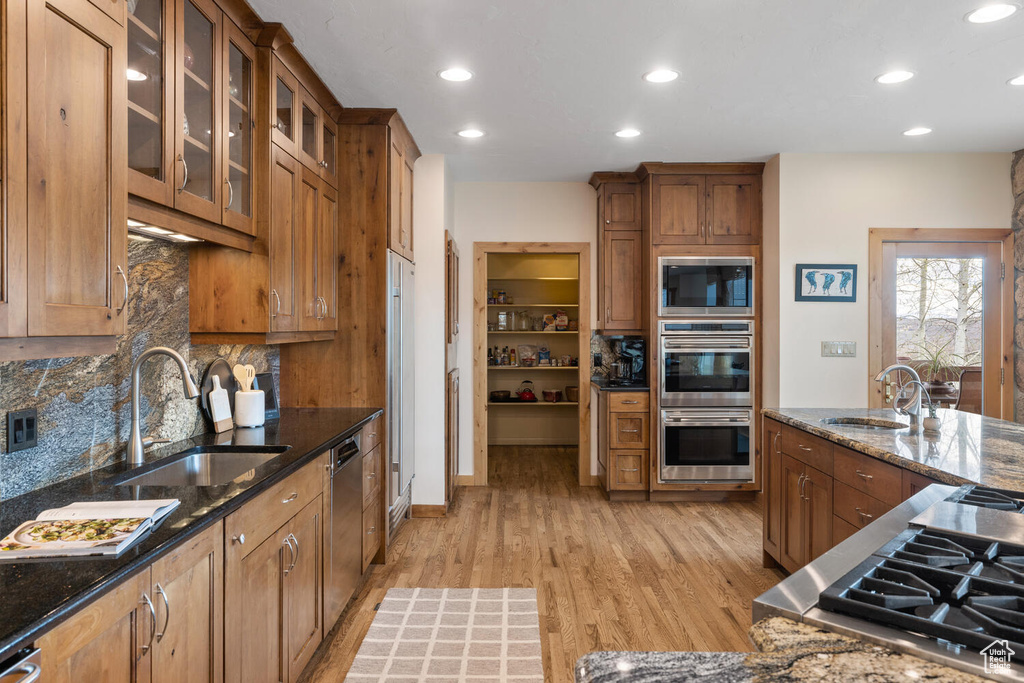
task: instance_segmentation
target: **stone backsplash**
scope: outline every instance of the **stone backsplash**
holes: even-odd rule
[[[152,346],[169,346],[184,355],[197,385],[211,362],[220,356],[233,365],[238,362],[254,364],[258,372],[272,372],[277,380],[280,368],[277,346],[191,346],[188,317],[188,252],[186,246],[133,236],[128,246],[130,294],[126,334],[120,338],[114,355],[0,363],[0,499],[6,499],[122,459],[130,430],[130,372],[133,359]],[[200,412],[198,399],[184,399],[178,367],[164,356],[148,360],[141,371],[143,435],[180,440],[208,430]],[[8,454],[6,447],[6,412],[33,407],[38,410],[40,440],[37,447]]]
[[[608,336],[593,334],[591,340],[592,375],[596,377],[609,377],[611,370],[611,365],[614,360],[614,354],[612,350],[612,343],[614,340],[629,339],[642,339],[642,337],[636,336]],[[597,354],[601,354],[601,365],[593,363],[594,358]]]

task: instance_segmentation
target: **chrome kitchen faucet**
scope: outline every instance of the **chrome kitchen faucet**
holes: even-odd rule
[[[143,464],[143,459],[145,448],[153,443],[160,442],[165,440],[142,439],[140,429],[140,370],[143,363],[152,356],[159,355],[167,355],[175,361],[182,375],[183,390],[186,397],[192,399],[196,398],[201,394],[189,373],[185,359],[176,351],[167,347],[154,347],[141,353],[132,366],[131,375],[131,410],[132,416],[130,441],[127,448],[129,463],[134,466]]]

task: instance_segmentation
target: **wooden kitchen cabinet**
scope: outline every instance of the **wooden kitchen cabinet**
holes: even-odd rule
[[[778,557],[780,548],[782,507],[781,500],[782,468],[782,454],[780,441],[781,435],[781,424],[772,420],[764,420],[762,451],[764,458],[762,511],[763,517],[763,544],[765,566],[774,566],[773,558]]]
[[[299,329],[303,331],[337,330],[336,298],[337,220],[337,192],[322,179],[318,173],[305,167],[301,174],[299,204],[299,227],[295,245],[297,265],[296,271],[301,279]]]
[[[294,683],[323,636],[323,473],[329,463],[329,451],[248,503],[225,519],[224,595],[225,599],[224,658],[225,680],[236,683],[260,681]]]
[[[25,127],[27,97],[25,44],[26,0],[0,3],[0,62],[5,66],[0,75],[0,179],[0,246],[0,353],[0,358],[6,358],[10,350],[3,344],[3,338],[27,337],[26,263],[25,254],[27,241],[26,216],[27,181],[24,162],[27,157]]]
[[[150,683],[152,670],[151,649],[153,645],[150,635],[154,633],[148,569],[126,580],[111,591],[43,635],[35,643],[42,653],[41,669],[45,674],[45,680],[52,683],[74,683],[80,681],[103,681],[107,683]]]
[[[446,505],[450,505],[454,498],[458,472],[459,445],[460,441],[459,435],[460,389],[460,370],[456,368],[449,371],[447,377],[447,386],[445,468],[446,475],[445,496]]]
[[[363,458],[363,491],[362,514],[362,572],[366,572],[370,564],[376,561],[382,562],[384,557],[380,554],[382,546],[383,524],[381,497],[382,484],[385,474],[384,449],[380,447],[384,425],[383,418],[377,418],[363,429],[361,447],[364,452],[369,451]]]
[[[643,230],[641,186],[635,179],[623,178],[627,174],[595,173],[590,181],[597,191],[598,241],[598,314],[597,329],[618,333],[625,331],[642,331],[646,319],[643,293],[644,289],[646,253],[649,248],[649,234]]]
[[[332,187],[337,187],[337,125],[326,111],[316,101],[306,88],[298,84],[298,114],[299,122],[297,147],[299,160],[308,168],[325,180]]]
[[[651,183],[652,201],[652,236],[654,244],[706,244],[705,222],[706,218],[706,202],[705,177],[700,175],[655,175]]]
[[[901,496],[904,501],[920,492],[932,484],[939,483],[943,483],[923,475],[907,470],[902,470],[901,475]]]
[[[180,681],[215,683],[223,680],[223,525],[219,522],[153,564],[151,568],[151,589],[149,594],[154,605],[157,622],[152,650],[152,682],[157,683],[173,683]]]
[[[830,476],[787,455],[783,455],[781,460],[782,506],[780,545],[781,562],[788,571],[795,571],[831,548],[833,480]]]
[[[700,174],[661,172],[666,168],[652,173],[651,193],[652,237],[654,245],[755,245],[760,243],[762,219],[761,173],[720,174],[716,173]],[[681,165],[696,171],[702,170],[700,164]]]
[[[603,470],[598,476],[610,499],[635,499],[640,491],[645,498],[649,487],[650,451],[649,395],[645,392],[599,391],[598,396],[598,458]]]
[[[601,184],[598,190],[598,209],[599,223],[604,230],[613,231],[641,231],[641,187],[639,183],[633,182],[609,182]]]
[[[7,321],[7,334],[68,338],[64,345],[39,341],[52,356],[98,352],[83,339],[124,334],[127,314],[126,151],[125,137],[127,98],[124,71],[126,40],[124,27],[85,0],[51,0],[28,3],[24,39],[27,64],[26,83],[31,85],[31,97],[22,89],[12,91],[10,86],[22,81],[8,78],[4,109],[15,114],[24,105],[25,147],[17,137],[4,151],[7,174],[27,163],[27,202],[22,225],[15,225],[7,215],[5,260],[13,278],[25,263],[24,280],[8,280],[3,289],[8,313],[27,311],[27,326],[17,319]],[[5,358],[33,356],[22,348],[15,354],[4,353]],[[14,182],[6,187],[8,194],[23,186]],[[7,12],[19,11],[17,2]]]
[[[601,238],[599,280],[599,310],[604,312],[599,325],[603,331],[640,331],[644,326],[643,270],[641,266],[643,259],[643,252],[646,248],[642,232],[634,231],[605,231]]]
[[[143,201],[131,200],[129,212],[141,222],[161,223],[160,206],[247,235],[253,235],[255,46],[213,0],[150,0],[136,4],[135,12],[128,12],[129,67],[136,76],[129,79],[128,126],[128,192]]]
[[[387,248],[403,256],[410,261],[414,261],[414,232],[412,220],[412,213],[414,190],[414,164],[421,154],[399,113],[393,109],[342,109],[338,121],[339,153],[344,159],[343,165],[350,171],[349,166],[358,160],[349,156],[362,146],[371,145],[376,149],[379,143],[383,142],[385,148],[378,151],[386,162],[384,178],[376,179],[373,186],[384,180],[381,187],[374,187],[386,197],[385,210]]]

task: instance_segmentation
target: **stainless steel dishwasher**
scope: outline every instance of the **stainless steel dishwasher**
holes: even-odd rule
[[[332,449],[330,500],[327,531],[327,547],[325,554],[329,561],[325,573],[326,598],[325,603],[325,627],[331,629],[355,591],[361,575],[362,515],[362,461],[358,435],[345,441]]]

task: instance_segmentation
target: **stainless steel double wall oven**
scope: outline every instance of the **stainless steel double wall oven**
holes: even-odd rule
[[[660,436],[659,443],[659,469],[661,481],[750,481],[754,479],[754,407],[755,385],[754,259],[750,257],[664,257],[659,259],[660,313],[658,348]]]

